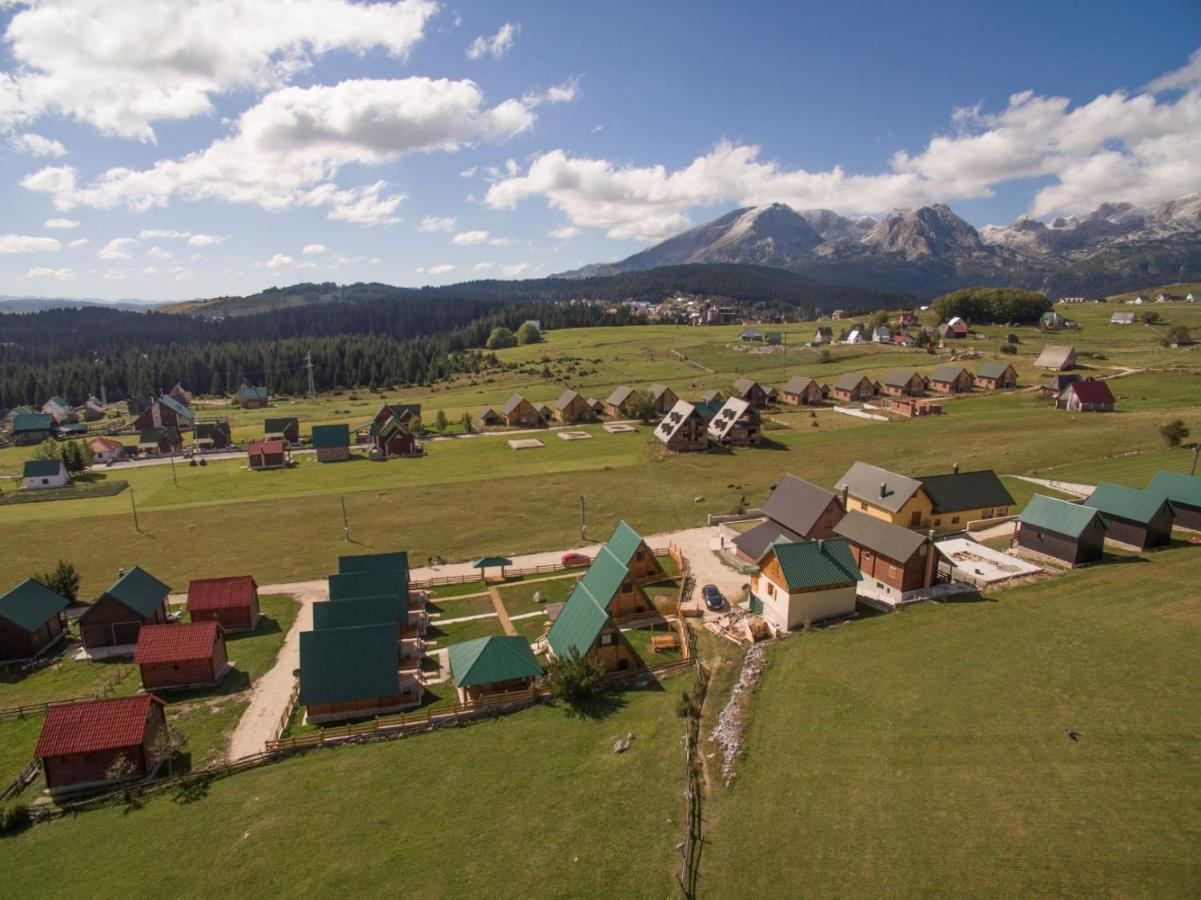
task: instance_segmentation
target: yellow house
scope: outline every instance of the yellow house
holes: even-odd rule
[[[1015,502],[995,472],[990,469],[960,473],[956,464],[951,473],[918,477],[923,490],[931,504],[928,521],[924,526],[940,534],[964,531],[969,522],[1009,516]]]
[[[846,495],[846,511],[858,510],[896,525],[909,528],[924,528],[931,519],[933,505],[921,482],[864,462],[856,462],[834,486]]]

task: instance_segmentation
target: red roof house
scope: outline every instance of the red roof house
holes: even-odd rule
[[[229,669],[224,630],[216,620],[192,623],[144,626],[140,631],[134,661],[140,668],[143,687],[147,691],[161,689],[192,687],[215,684],[221,680]]]
[[[229,632],[252,630],[256,627],[261,614],[260,609],[257,584],[251,575],[193,580],[189,582],[187,606],[191,621],[217,621]]]
[[[135,696],[50,705],[34,755],[42,764],[48,788],[54,793],[102,786],[121,780],[142,778],[154,773],[165,754],[154,746],[159,734],[166,729],[164,704],[151,694],[140,694]],[[125,762],[124,778],[115,778],[114,765],[122,758]]]
[[[252,441],[247,444],[247,451],[250,468],[255,469],[283,468],[288,464],[290,455],[282,439],[271,439],[262,441]]]
[[[1070,383],[1066,386],[1056,402],[1057,408],[1073,411],[1113,411],[1115,399],[1107,383],[1090,378],[1085,380]]]

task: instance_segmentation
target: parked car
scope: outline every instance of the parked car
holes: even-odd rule
[[[589,556],[576,552],[570,552],[562,555],[561,560],[561,564],[565,567],[579,567],[591,565],[592,560]]]
[[[725,599],[717,587],[712,584],[702,586],[702,597],[707,607],[712,611],[720,611],[725,606]]]

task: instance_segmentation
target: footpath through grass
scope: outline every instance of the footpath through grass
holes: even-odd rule
[[[1164,552],[1094,567],[971,603],[929,604],[788,639],[770,651],[770,663],[753,703],[745,757],[731,788],[716,787],[706,809],[710,822],[700,884],[706,896],[1055,895],[1096,896],[1197,896],[1201,870],[1201,695],[1194,664],[1201,656],[1201,599],[1195,577],[1201,549],[1180,545]]]

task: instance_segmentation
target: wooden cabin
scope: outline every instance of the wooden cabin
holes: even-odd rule
[[[251,469],[261,470],[283,468],[290,463],[290,452],[282,440],[272,439],[261,441],[250,441],[247,446],[248,462]]]
[[[974,381],[973,374],[964,367],[953,365],[946,365],[936,368],[930,375],[930,388],[938,393],[949,394],[967,393],[971,391]]]
[[[1056,408],[1074,412],[1103,412],[1114,411],[1115,399],[1106,381],[1090,379],[1071,382],[1063,390],[1056,402]]]
[[[507,427],[533,428],[543,425],[543,419],[532,404],[519,394],[513,394],[499,411],[500,418]]]
[[[4,662],[33,659],[41,655],[65,636],[67,625],[65,610],[69,605],[67,600],[32,578],[27,578],[0,596],[0,661]]]
[[[758,562],[758,571],[751,579],[750,609],[777,631],[793,631],[829,619],[849,615],[855,611],[857,585],[862,578],[845,537],[799,542],[781,541],[771,545]]]
[[[401,673],[398,627],[392,623],[300,632],[300,682],[299,701],[306,709],[306,721],[315,723],[368,717],[400,711],[420,703],[424,690],[415,673]]]
[[[1175,526],[1201,532],[1201,477],[1193,476],[1178,472],[1159,471],[1145,489],[1150,493],[1165,497],[1169,501],[1173,511]]]
[[[733,385],[733,391],[731,396],[746,401],[752,408],[761,409],[768,405],[768,391],[766,387],[753,379],[745,378],[738,378]]]
[[[264,435],[267,440],[279,440],[288,445],[299,444],[301,440],[299,422],[296,417],[265,418],[264,427]]]
[[[159,745],[159,735],[167,729],[163,702],[149,693],[132,696],[52,704],[47,710],[34,755],[41,764],[48,789],[53,795],[103,787],[125,780],[138,780],[153,775],[166,755]],[[119,762],[124,763],[124,778],[114,778],[114,769]]]
[[[821,386],[815,379],[797,375],[790,378],[780,389],[781,400],[786,404],[796,406],[821,404],[824,398],[824,394]]]
[[[629,402],[634,395],[634,389],[626,385],[619,385],[608,397],[605,402],[605,409],[609,416],[620,418],[628,418],[630,414],[629,409]]]
[[[1074,347],[1062,345],[1044,345],[1033,367],[1058,371],[1070,370],[1076,366],[1076,353]]]
[[[1011,389],[1017,387],[1017,371],[1011,364],[1001,361],[996,362],[986,362],[980,365],[974,376],[974,387],[992,390]]]
[[[593,420],[595,416],[583,397],[574,390],[568,389],[563,392],[555,402],[552,412],[555,419],[562,422],[569,423],[587,422]]]
[[[866,586],[896,602],[905,602],[934,584],[937,573],[937,554],[932,544],[925,535],[853,509],[833,527],[836,534],[848,540],[853,558],[863,578],[860,589]]]
[[[143,689],[147,691],[203,687],[218,683],[229,671],[225,632],[218,621],[207,621],[145,626],[140,630],[133,662],[139,667]]]
[[[476,427],[484,429],[501,425],[503,420],[497,411],[491,406],[484,406],[477,414],[475,418]]]
[[[243,409],[256,409],[265,408],[269,405],[268,400],[268,389],[264,386],[253,386],[244,381],[235,396],[235,402]]]
[[[419,456],[422,452],[421,445],[414,432],[394,415],[389,414],[381,425],[377,418],[369,427],[369,439],[375,453],[384,458]]]
[[[876,384],[864,374],[851,372],[840,375],[834,382],[832,388],[835,399],[845,402],[865,402],[875,397],[878,392]]]
[[[12,437],[14,445],[21,446],[26,446],[39,444],[51,439],[53,435],[54,421],[53,417],[47,414],[37,413],[23,413],[12,416]]]
[[[675,405],[679,398],[671,388],[662,384],[653,384],[648,388],[647,393],[653,404],[656,411],[659,415],[664,415]]]
[[[184,430],[191,428],[195,421],[195,414],[189,406],[168,395],[162,395],[152,401],[137,417],[132,426],[139,431],[152,428],[169,428]]]
[[[733,542],[737,556],[745,562],[755,565],[771,544],[781,539],[794,542],[835,536],[834,528],[845,513],[840,498],[831,491],[791,475],[785,475],[772,491],[762,508],[765,521],[736,537]]]
[[[197,447],[203,450],[218,450],[227,448],[233,443],[230,423],[228,419],[218,419],[211,422],[197,422],[194,428],[193,439]]]
[[[316,458],[318,462],[326,462],[345,461],[350,458],[350,434],[348,424],[339,424],[314,425],[312,429],[312,445],[316,452]]]
[[[1173,522],[1173,514],[1170,502],[1160,493],[1137,489],[1101,481],[1083,504],[1099,511],[1106,526],[1106,537],[1115,542],[1141,550],[1170,545]]]
[[[916,397],[924,394],[929,384],[928,380],[920,373],[915,370],[896,370],[888,374],[881,384],[882,393],[892,396],[905,396]]]
[[[704,417],[694,405],[684,400],[679,400],[655,427],[654,436],[667,449],[674,452],[694,452],[707,450],[709,444],[708,423]]]
[[[257,583],[251,575],[234,576],[191,580],[188,587],[187,608],[191,621],[215,621],[220,623],[226,632],[252,631],[258,624],[261,614]]]
[[[1102,560],[1104,554],[1105,525],[1100,513],[1095,508],[1035,494],[1017,519],[1013,539],[1014,545],[1032,553],[1074,566]]]
[[[170,588],[137,565],[118,578],[78,619],[83,646],[89,650],[105,648],[126,648],[132,654],[142,625],[166,624],[168,618],[167,601]]]
[[[140,453],[147,455],[169,455],[182,449],[183,441],[180,432],[175,427],[151,427],[140,430],[137,447]]]
[[[708,423],[708,434],[711,439],[722,445],[739,447],[758,446],[762,440],[762,430],[759,412],[748,401],[735,397],[730,397]]]

